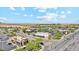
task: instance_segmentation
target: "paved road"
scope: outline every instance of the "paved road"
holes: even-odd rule
[[[11,44],[10,46],[8,43],[9,37],[8,36],[4,34],[0,34],[0,50],[8,51],[13,49],[17,47],[13,45]]]
[[[44,51],[78,51],[79,50],[79,31],[76,31],[75,33],[71,34],[62,39],[64,39],[57,43],[57,44],[53,44],[53,43],[50,44],[47,44],[47,43],[43,46],[46,47],[44,48]],[[51,42],[53,42],[53,40]],[[47,45],[46,44],[47,44]]]
[[[0,50],[7,51],[11,50],[16,48],[16,46],[6,44],[8,43],[6,42],[0,42]]]

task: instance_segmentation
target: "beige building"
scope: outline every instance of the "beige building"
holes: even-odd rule
[[[38,32],[33,35],[39,37],[46,39],[49,39],[51,35],[50,33],[44,32]]]
[[[11,43],[19,47],[20,46],[21,46],[25,45],[28,41],[28,39],[26,38],[24,38],[20,36],[13,36],[15,37],[11,37],[10,40]]]

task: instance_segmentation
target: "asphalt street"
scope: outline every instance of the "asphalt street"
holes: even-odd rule
[[[51,44],[45,43],[44,47],[44,51],[79,51],[79,31],[78,31],[74,32],[74,33],[69,35],[65,37],[60,41],[56,44],[51,43],[53,44]],[[50,41],[53,42],[53,41],[54,40]],[[47,45],[46,46],[46,44],[47,44]]]

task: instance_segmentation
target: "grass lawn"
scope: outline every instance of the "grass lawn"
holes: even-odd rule
[[[53,40],[54,39],[58,40],[61,39],[62,35],[62,33],[58,31],[54,34]]]
[[[25,46],[26,47],[18,48],[14,51],[27,51],[25,50],[32,51],[37,51],[41,49],[40,43],[43,42],[43,39],[39,38],[35,38],[35,39],[28,42]]]

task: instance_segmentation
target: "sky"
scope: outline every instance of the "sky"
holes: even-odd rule
[[[59,23],[66,24],[64,23],[69,24],[79,24],[79,7],[54,7],[50,8],[46,7],[48,8],[44,7],[0,7],[0,22],[7,23],[17,23],[32,24],[48,24]]]

